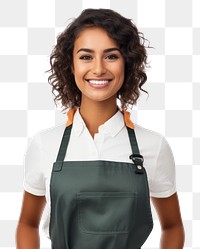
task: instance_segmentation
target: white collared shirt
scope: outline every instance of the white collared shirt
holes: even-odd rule
[[[122,162],[133,162],[128,158],[132,153],[132,151],[126,126],[125,125],[123,114],[119,111],[105,123],[99,127],[98,132],[93,139],[88,130],[80,114],[78,109],[74,116],[73,124],[70,139],[65,157],[65,161],[104,160]],[[46,219],[44,229],[47,236],[49,236],[50,202],[50,178],[53,164],[56,160],[62,137],[66,125],[64,124],[39,132],[35,135],[28,147],[25,157],[24,164],[25,168],[24,189],[31,194],[41,196],[46,195],[47,205]],[[134,128],[140,152],[140,153],[144,158],[144,164],[147,174],[150,192],[150,196],[161,198],[168,197],[176,192],[175,179],[175,166],[173,156],[170,148],[165,138],[161,135],[134,124]]]

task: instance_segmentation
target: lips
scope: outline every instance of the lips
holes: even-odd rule
[[[95,89],[103,89],[108,87],[106,86],[109,86],[110,81],[111,83],[111,79],[89,79],[87,80],[86,80],[89,86]]]

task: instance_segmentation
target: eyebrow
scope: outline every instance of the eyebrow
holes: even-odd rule
[[[110,48],[103,50],[103,53],[106,53],[114,51],[119,51],[121,54],[121,50],[118,48],[113,47],[115,48]],[[78,50],[77,53],[81,52],[81,51],[90,53],[94,53],[94,50],[86,48],[82,48]]]

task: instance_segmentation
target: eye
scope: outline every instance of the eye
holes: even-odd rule
[[[114,60],[118,58],[119,58],[119,56],[115,54],[111,54],[111,55],[106,56],[106,59],[110,60]]]
[[[91,60],[92,58],[92,57],[88,55],[84,55],[79,58],[82,60]]]

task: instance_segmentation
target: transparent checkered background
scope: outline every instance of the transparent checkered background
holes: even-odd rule
[[[43,73],[49,68],[49,55],[55,43],[57,34],[62,31],[68,23],[70,18],[76,17],[84,8],[111,8],[132,19],[150,42],[154,49],[148,49],[149,59],[151,67],[148,71],[148,82],[144,87],[149,93],[149,98],[144,93],[132,113],[133,120],[140,125],[159,132],[165,135],[171,146],[175,157],[177,176],[177,187],[179,194],[181,209],[186,235],[185,249],[200,249],[200,132],[200,72],[199,68],[200,62],[200,0],[97,0],[76,0],[72,1],[62,0],[0,0],[0,137],[0,249],[15,249],[15,231],[20,211],[23,187],[23,157],[29,140],[37,131],[48,128],[65,121],[66,117],[54,105],[51,89],[47,81],[48,74]],[[158,219],[153,208],[155,223],[154,230],[145,244],[144,248],[158,249],[160,231]],[[41,248],[50,248],[50,241],[41,233]]]

